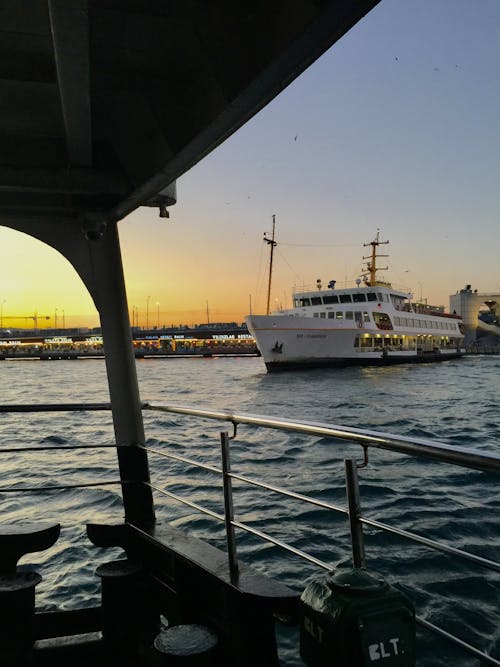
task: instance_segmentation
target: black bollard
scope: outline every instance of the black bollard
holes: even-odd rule
[[[161,632],[154,641],[154,647],[157,654],[163,656],[165,667],[216,667],[216,650],[218,642],[216,634],[204,626],[193,624],[172,626]]]
[[[5,525],[0,527],[0,666],[5,667],[30,667],[33,662],[33,649],[35,638],[35,588],[42,578],[39,574],[33,571],[18,571],[16,562],[25,554],[47,549],[57,540],[60,530],[59,524],[25,524]]]
[[[104,640],[113,651],[117,650],[121,653],[138,650],[142,644],[150,644],[160,628],[159,614],[155,600],[151,593],[150,587],[141,565],[128,560],[118,560],[100,565],[96,570],[96,574],[101,578],[102,612],[102,630]]]
[[[34,612],[35,604],[35,588],[42,578],[38,573],[30,571],[0,576],[0,664],[4,667],[18,667],[22,665],[27,667],[32,664],[32,655],[35,636],[35,616]]]

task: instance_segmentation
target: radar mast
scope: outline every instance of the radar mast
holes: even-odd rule
[[[272,231],[272,235],[269,239],[265,231],[263,239],[270,247],[270,257],[269,270],[268,283],[267,302],[266,315],[270,315],[270,306],[271,284],[273,264],[273,259],[274,249],[277,244],[275,240],[275,217],[274,213],[272,217],[273,222]]]
[[[389,267],[378,267],[376,262],[379,257],[389,257],[385,254],[377,254],[377,247],[380,245],[389,243],[389,241],[380,241],[380,231],[378,228],[375,239],[369,243],[365,243],[363,247],[372,246],[371,256],[364,256],[362,260],[366,260],[366,269],[369,274],[369,279],[364,280],[368,286],[373,287],[377,285],[383,285],[390,286],[390,284],[382,281],[377,281],[376,275],[376,271],[387,270]]]

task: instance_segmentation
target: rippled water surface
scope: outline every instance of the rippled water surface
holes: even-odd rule
[[[433,439],[500,455],[500,359],[496,357],[469,357],[447,363],[383,368],[320,370],[268,375],[258,358],[161,359],[141,360],[137,365],[142,399],[153,403],[190,405],[345,425]],[[120,488],[116,485],[26,494],[7,492],[7,488],[117,481],[118,477],[114,449],[85,451],[56,450],[43,453],[4,453],[0,470],[1,522],[48,520],[61,522],[62,536],[52,550],[24,558],[23,563],[35,563],[45,579],[37,589],[38,605],[46,609],[79,607],[95,602],[99,590],[92,570],[111,555],[86,543],[85,522],[122,520]],[[372,450],[368,467],[360,471],[363,514],[498,561],[500,534],[498,476]],[[419,615],[500,658],[499,575],[372,529],[365,529],[368,565],[402,588],[414,601]],[[333,440],[240,426],[231,447],[233,471],[344,506],[343,458],[362,454],[357,449]],[[333,565],[350,561],[346,517],[273,495],[263,490],[234,483],[236,517]],[[99,360],[73,361],[7,361],[0,363],[1,403],[108,401],[104,362]],[[0,415],[1,447],[113,444],[113,430],[109,412]],[[219,434],[229,424],[149,411],[144,416],[148,445],[219,466]],[[222,509],[221,480],[212,473],[150,454],[153,483],[221,513]],[[299,589],[320,572],[314,566],[244,533],[238,533],[238,549],[241,559]],[[224,528],[215,521],[156,493],[157,514],[224,549]],[[426,633],[419,632],[419,667],[473,666],[477,662]],[[280,654],[285,665],[298,665],[295,630],[282,629]]]

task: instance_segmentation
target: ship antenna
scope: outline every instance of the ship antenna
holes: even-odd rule
[[[380,231],[381,230],[377,229],[377,233],[375,239],[369,243],[364,244],[365,247],[370,246],[372,247],[372,251],[370,256],[363,257],[363,260],[367,260],[367,269],[370,275],[368,285],[373,287],[377,284],[376,275],[377,270],[387,270],[389,267],[377,267],[376,263],[377,257],[388,257],[388,255],[377,254],[376,250],[379,245],[384,244],[388,244],[390,241],[380,241]]]
[[[268,282],[267,305],[266,314],[269,315],[270,313],[270,305],[271,283],[272,275],[273,261],[274,247],[278,244],[275,240],[275,217],[274,213],[272,217],[273,221],[272,232],[271,238],[268,238],[266,233],[264,233],[264,240],[270,247],[270,254],[269,273]]]

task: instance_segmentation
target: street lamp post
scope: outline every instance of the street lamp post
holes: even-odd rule
[[[159,329],[159,309],[160,303],[158,302],[156,302],[157,312],[157,329]]]
[[[3,307],[6,302],[6,299],[3,299],[0,304],[0,329],[3,329]]]
[[[146,302],[146,331],[149,327],[149,302],[151,297],[148,294]]]
[[[58,308],[55,308],[54,317],[54,328],[57,329],[57,318]]]
[[[132,327],[139,327],[139,310],[138,306],[134,305],[132,307]]]

